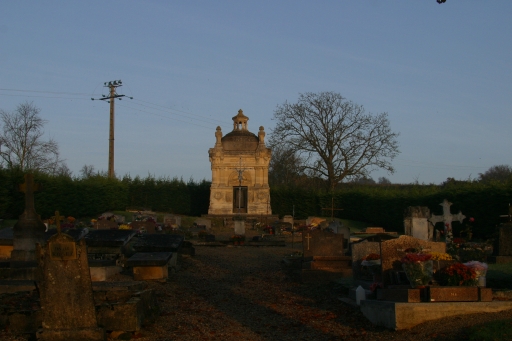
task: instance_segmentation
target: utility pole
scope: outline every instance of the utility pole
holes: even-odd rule
[[[108,103],[110,103],[110,117],[109,140],[109,149],[108,172],[108,178],[115,178],[114,163],[114,133],[115,111],[115,100],[117,97],[120,101],[125,95],[118,95],[115,89],[122,86],[122,80],[117,80],[115,81],[105,82],[103,86],[109,88],[109,96],[102,95],[102,98],[98,98],[97,100],[107,100]],[[133,99],[133,96],[128,98]],[[93,97],[91,100],[95,100]]]

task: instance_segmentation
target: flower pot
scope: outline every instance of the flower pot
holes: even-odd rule
[[[404,270],[412,288],[421,287],[428,285],[432,278],[433,274],[433,263],[430,259],[429,261],[404,263],[402,265],[403,270]]]

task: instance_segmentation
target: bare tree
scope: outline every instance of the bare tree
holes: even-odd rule
[[[339,94],[330,92],[300,94],[298,102],[293,104],[286,102],[278,107],[274,113],[274,118],[277,122],[276,127],[272,130],[270,138],[271,145],[284,144],[303,158],[306,171],[320,175],[326,180],[331,191],[346,178],[368,177],[369,173],[376,168],[384,169],[393,174],[394,169],[389,162],[399,153],[397,139],[398,133],[392,132],[386,112],[375,116],[366,114],[363,107],[345,99]]]
[[[3,126],[0,138],[0,162],[8,168],[18,168],[23,171],[36,170],[52,174],[62,171],[63,161],[59,159],[59,152],[57,142],[51,138],[45,142],[43,138],[44,133],[43,128],[46,121],[39,116],[40,110],[32,103],[26,102],[19,105],[14,112],[7,112],[0,109],[0,119]]]
[[[81,168],[80,173],[81,177],[84,179],[92,177],[96,174],[94,165],[85,165]]]
[[[269,183],[271,186],[276,185],[296,185],[299,178],[304,175],[303,170],[303,161],[297,156],[296,152],[287,148],[281,144],[271,146],[272,150],[272,157],[269,166]]]
[[[501,182],[505,182],[512,179],[512,167],[508,165],[497,165],[490,167],[487,171],[483,173],[479,173],[479,180],[482,182],[489,182],[494,181]]]

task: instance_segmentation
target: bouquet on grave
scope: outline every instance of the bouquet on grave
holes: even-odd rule
[[[433,274],[433,264],[430,254],[414,253],[408,253],[401,259],[402,267],[413,289],[414,288],[423,286],[428,285],[432,278]]]
[[[475,280],[477,281],[482,277],[486,277],[487,270],[489,266],[485,263],[477,261],[471,261],[463,264],[469,268],[474,270],[476,275]]]
[[[467,266],[461,263],[455,263],[441,270],[436,273],[436,279],[440,285],[449,286],[472,286],[476,285],[477,281],[477,277],[475,269]]]

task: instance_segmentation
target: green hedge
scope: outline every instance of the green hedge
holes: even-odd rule
[[[322,208],[330,208],[334,197],[334,207],[344,209],[333,213],[335,217],[366,222],[370,225],[383,227],[389,231],[403,232],[404,211],[409,206],[426,206],[436,215],[442,214],[441,202],[446,199],[453,203],[451,210],[453,214],[460,211],[468,217],[474,217],[473,232],[475,237],[489,238],[503,220],[499,216],[508,213],[508,205],[512,200],[512,182],[506,183],[452,182],[441,186],[433,185],[345,185],[333,194],[301,188],[271,188],[271,203],[272,213],[281,216],[294,213],[296,218],[304,219],[310,216],[330,216],[331,212]],[[92,217],[108,210],[124,210],[129,207],[148,208],[156,211],[195,216],[208,213],[210,182],[204,181],[197,183],[191,180],[187,182],[177,178],[155,178],[151,176],[144,178],[126,176],[122,179],[112,179],[98,175],[83,179],[41,174],[34,174],[35,182],[41,184],[42,189],[35,193],[36,209],[43,219],[52,216],[57,209],[63,215],[70,215],[76,217]],[[0,169],[0,218],[15,219],[21,214],[24,208],[24,195],[18,189],[20,184],[24,182],[23,172]],[[463,226],[454,222],[454,233],[456,237]]]

